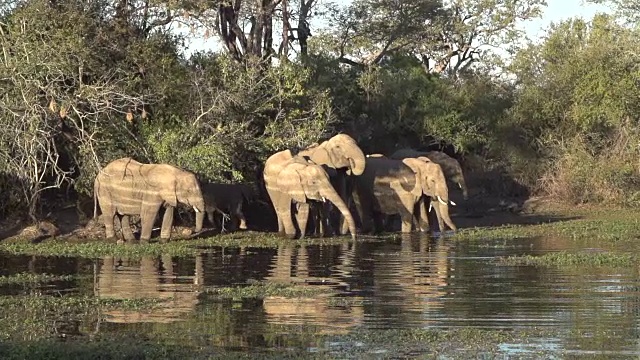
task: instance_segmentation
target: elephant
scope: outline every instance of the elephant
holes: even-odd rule
[[[301,151],[297,155],[306,157],[314,163],[323,167],[330,178],[331,183],[343,201],[349,204],[351,191],[348,189],[349,185],[348,178],[361,175],[364,171],[365,163],[364,154],[353,138],[345,134],[338,134],[319,144],[315,144]],[[279,155],[270,157],[265,164],[263,172],[264,183],[271,201],[282,196],[274,185],[276,176],[279,172],[283,163],[289,160],[294,155],[290,152],[280,152]],[[313,204],[313,206],[321,206],[320,210],[315,208],[313,212],[319,212],[321,221],[317,225],[325,235],[331,232],[330,227],[331,208],[326,204]],[[345,217],[341,214],[336,214],[335,224],[339,229],[339,234],[346,234],[348,230],[348,225]],[[278,230],[281,234],[284,230],[282,219],[278,218]],[[305,223],[309,220],[305,219]]]
[[[243,207],[245,202],[250,202],[255,196],[255,192],[251,186],[246,184],[203,183],[201,187],[205,203],[205,210],[208,220],[215,226],[214,217],[216,211],[224,216],[231,216],[234,224],[233,228],[238,228],[243,230],[247,229],[246,219],[243,212]],[[224,228],[224,219],[221,227]],[[240,224],[235,224],[236,220]]]
[[[425,195],[437,200],[440,204],[436,208],[439,223],[446,223],[455,231],[456,227],[448,216],[448,190],[442,169],[436,164],[423,157],[419,158],[407,158],[402,160],[390,159],[383,156],[366,157],[366,164],[364,173],[355,179],[356,184],[353,194],[358,214],[362,223],[363,232],[370,232],[370,219],[374,218],[377,232],[381,229],[381,216],[399,214],[402,222],[401,232],[406,233],[411,232],[414,219],[417,216],[413,209],[423,201]],[[428,223],[426,211],[419,211],[421,228],[423,223]],[[441,229],[445,228],[442,224]]]
[[[143,164],[131,158],[122,158],[113,161],[105,166],[98,174],[94,181],[94,219],[97,219],[97,204],[102,212],[105,226],[106,238],[115,238],[114,224],[115,214],[122,215],[122,224],[123,236],[126,241],[133,241],[134,237],[129,225],[129,215],[140,215],[141,223],[141,229],[140,240],[146,242],[151,238],[152,229],[160,207],[164,205],[166,209],[163,218],[160,236],[163,242],[170,238],[173,221],[174,208],[180,203],[193,207],[196,213],[195,233],[201,232],[204,218],[205,205],[199,183],[195,175],[190,172],[168,164]]]
[[[267,159],[263,173],[266,187],[277,216],[279,230],[282,229],[285,235],[290,238],[295,238],[296,233],[291,212],[292,200],[297,206],[297,219],[301,239],[305,234],[306,226],[309,216],[309,201],[329,201],[337,208],[346,219],[352,238],[356,238],[356,227],[352,216],[345,202],[331,184],[329,176],[323,167],[299,155],[294,156],[289,149],[274,154]]]
[[[463,193],[463,199],[468,201],[468,190],[463,172],[460,163],[455,158],[451,157],[443,152],[435,151],[423,152],[408,148],[404,148],[396,151],[389,158],[401,160],[405,158],[415,158],[423,156],[440,165],[444,173],[446,178],[459,186]]]

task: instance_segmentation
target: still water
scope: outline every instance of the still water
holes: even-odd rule
[[[23,272],[55,274],[85,274],[85,280],[51,282],[37,291],[62,296],[81,293],[101,298],[118,299],[149,298],[163,300],[151,308],[112,310],[100,315],[100,324],[82,324],[64,329],[70,335],[83,336],[90,332],[126,334],[175,333],[176,337],[200,345],[247,351],[260,351],[283,346],[302,346],[313,352],[304,334],[345,335],[356,332],[392,329],[440,329],[531,330],[536,336],[502,342],[492,353],[508,356],[541,355],[559,357],[590,354],[640,356],[639,336],[640,280],[637,267],[618,269],[565,268],[504,265],[499,259],[510,255],[538,254],[567,249],[577,245],[553,239],[531,239],[488,242],[469,242],[413,236],[392,240],[351,242],[335,245],[296,246],[295,241],[276,249],[254,248],[205,248],[200,256],[189,258],[162,256],[132,260],[110,257],[95,260],[66,258],[0,257],[2,276]],[[300,298],[269,296],[259,300],[222,300],[212,297],[207,289],[241,286],[257,282],[327,288],[331,291]],[[1,288],[5,295],[18,294],[19,288],[7,286]],[[369,355],[386,351],[381,343],[378,348],[369,348]],[[586,251],[602,251],[594,247]]]

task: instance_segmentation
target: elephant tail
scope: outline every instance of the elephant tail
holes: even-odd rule
[[[97,193],[97,180],[95,180],[94,183],[93,195],[94,205],[94,212],[93,219],[96,220],[98,216],[97,213],[98,202]]]
[[[93,198],[94,202],[94,212],[93,219],[95,220],[97,217],[97,197],[94,190]]]

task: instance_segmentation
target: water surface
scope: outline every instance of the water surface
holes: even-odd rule
[[[501,342],[493,354],[532,356],[539,355],[562,358],[569,355],[640,356],[638,345],[639,331],[640,278],[637,267],[616,269],[563,268],[505,265],[499,261],[502,257],[575,249],[576,243],[554,239],[533,239],[466,242],[413,235],[390,240],[351,242],[335,245],[297,246],[295,241],[275,249],[243,247],[205,249],[198,257],[182,258],[166,256],[141,258],[137,260],[109,257],[99,259],[17,256],[0,256],[1,276],[25,272],[81,276],[73,280],[51,282],[35,289],[11,284],[0,287],[2,294],[12,296],[52,295],[58,297],[80,295],[102,299],[157,299],[157,306],[107,311],[97,316],[77,319],[74,326],[58,326],[55,331],[78,337],[115,334],[148,339],[173,339],[200,346],[260,353],[275,348],[300,348],[312,354],[315,350],[313,338],[319,334],[340,336],[395,329],[467,329],[529,331],[532,335],[526,338]],[[206,289],[245,286],[256,281],[327,289],[323,293],[301,298],[271,296],[261,299],[218,299]],[[357,348],[360,340],[350,338],[326,345],[339,357],[343,347]],[[371,355],[393,355],[393,344],[381,343],[363,350]],[[580,251],[636,251],[632,249],[601,248],[598,244],[580,243]],[[462,344],[449,350],[453,354],[465,354]]]

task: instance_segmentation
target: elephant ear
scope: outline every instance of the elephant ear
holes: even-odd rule
[[[334,149],[329,150],[326,146],[319,146],[314,149],[314,160],[315,158],[318,165],[324,165],[330,168],[335,169],[339,167],[336,164],[338,163],[337,158],[338,157],[335,153]]]
[[[411,193],[416,196],[420,196],[423,194],[423,190],[425,185],[425,181],[424,177],[427,175],[423,173],[423,169],[424,161],[413,158],[406,158],[401,161],[410,168],[415,173],[416,179],[415,177],[416,182],[415,186]]]
[[[307,200],[303,186],[304,177],[302,175],[298,170],[294,169],[284,169],[279,175],[277,181],[277,185],[280,190],[286,193],[296,202],[303,203]]]
[[[177,206],[177,196],[176,192],[178,184],[177,185],[177,180],[172,173],[170,174],[166,172],[166,167],[161,164],[144,164],[141,167],[139,172],[142,178],[140,183],[142,186],[141,191],[155,191],[159,197],[169,205],[175,207]],[[170,181],[167,177],[172,178]]]
[[[159,193],[162,199],[169,205],[173,207],[177,207],[177,197],[176,192],[177,184],[177,180],[174,179],[174,180],[165,185],[160,185],[165,187],[160,189]]]

